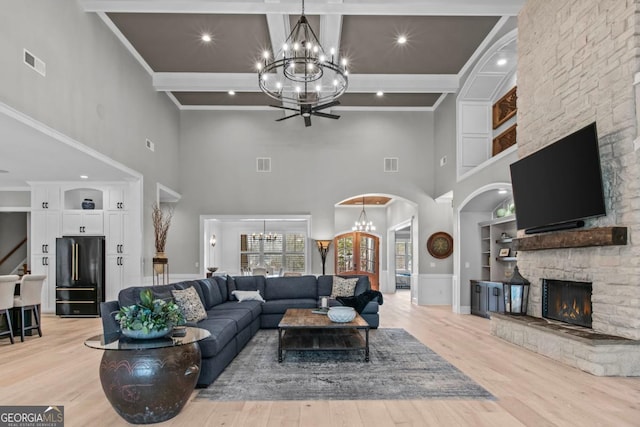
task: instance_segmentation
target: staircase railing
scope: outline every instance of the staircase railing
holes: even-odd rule
[[[27,237],[25,237],[22,241],[17,244],[9,253],[0,260],[0,266],[5,262],[18,250],[27,242]]]

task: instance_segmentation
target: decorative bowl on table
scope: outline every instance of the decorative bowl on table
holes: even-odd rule
[[[167,327],[167,328],[159,330],[145,331],[141,329],[140,330],[126,329],[122,329],[121,332],[124,335],[129,338],[136,339],[155,339],[164,337],[172,333],[173,329],[172,327]]]
[[[355,318],[356,314],[354,307],[339,306],[335,306],[330,308],[327,315],[332,322],[340,323],[344,323],[351,322]]]

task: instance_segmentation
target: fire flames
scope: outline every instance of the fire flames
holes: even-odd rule
[[[567,304],[567,302],[562,302],[562,305],[557,312],[562,318],[574,320],[582,318],[591,314],[591,310],[586,301],[582,307],[574,297],[572,304]]]

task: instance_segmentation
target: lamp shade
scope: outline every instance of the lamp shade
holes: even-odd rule
[[[509,281],[503,283],[505,314],[520,315],[526,315],[530,286],[530,282],[520,274],[517,265]]]

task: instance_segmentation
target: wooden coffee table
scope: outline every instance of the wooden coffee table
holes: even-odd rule
[[[326,314],[318,314],[312,313],[313,309],[288,309],[278,325],[278,362],[283,362],[283,352],[289,350],[304,351],[335,350],[342,350],[346,351],[365,350],[365,362],[369,362],[369,325],[358,313],[353,321],[345,323],[332,322]],[[364,339],[359,330],[365,330]]]

